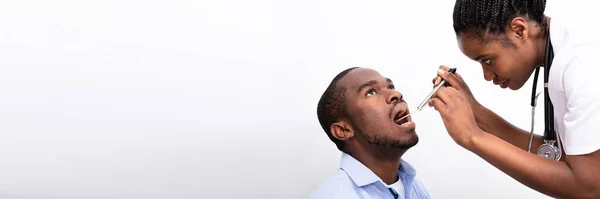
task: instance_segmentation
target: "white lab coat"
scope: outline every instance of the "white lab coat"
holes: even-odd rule
[[[555,125],[563,144],[563,149],[567,155],[576,155],[587,154],[600,149],[600,88],[598,84],[600,77],[600,65],[598,61],[600,57],[600,29],[596,26],[597,22],[577,16],[551,16],[550,37],[554,51],[554,59],[550,69],[548,85],[549,95],[554,107]]]

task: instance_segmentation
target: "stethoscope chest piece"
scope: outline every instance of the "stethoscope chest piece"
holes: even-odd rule
[[[562,154],[558,147],[557,148],[554,142],[556,141],[552,140],[545,143],[540,146],[537,153],[540,156],[549,159],[556,160],[560,160]]]

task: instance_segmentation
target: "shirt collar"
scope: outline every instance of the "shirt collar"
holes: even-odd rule
[[[553,17],[551,18],[549,27],[550,37],[552,44],[555,55],[556,54],[561,50],[564,45],[568,35],[567,30],[561,16],[557,17]]]
[[[367,167],[363,164],[350,155],[346,153],[342,153],[342,156],[340,166],[348,175],[352,179],[356,185],[360,187],[371,184],[377,182],[382,182],[380,178],[375,174]],[[400,159],[401,163],[398,170],[398,174],[405,185],[410,185],[415,177],[416,171],[413,166],[404,160]]]

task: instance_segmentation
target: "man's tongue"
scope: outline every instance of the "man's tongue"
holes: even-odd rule
[[[401,125],[404,123],[408,122],[408,118],[405,118],[401,119],[397,119],[395,122],[396,124]]]

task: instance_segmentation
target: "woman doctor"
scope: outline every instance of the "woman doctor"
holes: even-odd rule
[[[509,123],[477,101],[459,74],[447,72],[448,67],[441,65],[433,84],[438,85],[442,77],[449,85],[440,89],[429,102],[439,113],[449,134],[457,144],[476,154],[500,170],[521,183],[541,193],[556,198],[600,198],[600,89],[598,85],[600,66],[597,62],[600,57],[600,43],[597,39],[600,35],[590,33],[596,28],[597,21],[590,21],[581,25],[574,25],[569,21],[578,20],[588,20],[584,18],[572,19],[544,15],[546,0],[456,0],[453,16],[454,28],[461,52],[469,58],[481,63],[485,80],[490,81],[502,88],[519,90],[532,75],[537,79],[539,70],[543,71],[544,87],[537,91],[532,91],[532,105],[544,106],[546,118],[544,136],[535,135],[530,141],[531,132],[520,129]],[[547,101],[536,103],[535,99],[538,92],[545,93]]]

